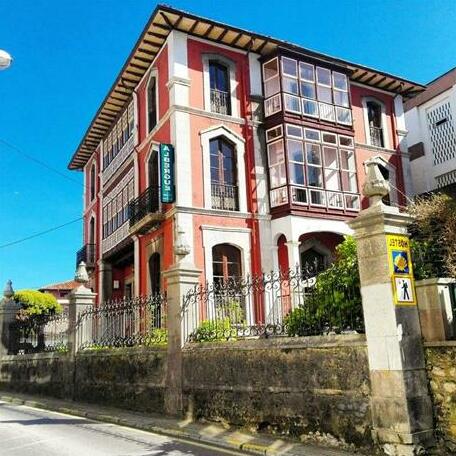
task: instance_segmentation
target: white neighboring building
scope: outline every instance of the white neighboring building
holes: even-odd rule
[[[426,90],[405,103],[405,119],[408,132],[407,141],[410,158],[413,185],[415,194],[421,194],[435,190],[439,190],[452,195],[456,198],[456,67],[429,83]]]

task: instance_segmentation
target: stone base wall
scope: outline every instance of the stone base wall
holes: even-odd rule
[[[428,375],[433,403],[434,417],[438,447],[438,455],[452,455],[456,454],[456,341],[449,341],[447,342],[430,342],[425,344],[425,352]]]
[[[288,338],[216,343],[195,344],[184,350],[184,399],[186,407],[192,412],[195,418],[221,422],[304,438],[313,432],[327,433],[341,440],[361,446],[371,445],[370,389],[367,351],[364,336],[339,336],[313,337],[296,339]]]
[[[164,409],[164,395],[166,375],[166,349],[155,349],[138,347],[107,350],[88,351],[77,355],[75,363],[75,386],[74,399],[80,401],[91,402],[125,408],[136,411],[162,413]]]
[[[37,354],[33,354],[13,356],[5,356],[0,359],[0,388],[6,390],[16,391],[25,393],[46,395],[59,398],[66,398],[71,397],[73,381],[72,374],[72,364],[68,355],[64,353],[41,353]]]

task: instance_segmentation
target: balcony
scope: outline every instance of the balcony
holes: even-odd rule
[[[96,255],[96,245],[94,244],[86,244],[77,252],[76,257],[76,266],[78,266],[82,260],[83,261],[85,262],[87,268],[92,269],[95,267]]]
[[[238,186],[230,185],[213,183],[211,185],[211,207],[215,209],[233,211],[239,210],[238,200]]]
[[[210,94],[211,112],[227,115],[231,115],[231,101],[229,92],[222,91],[215,89],[211,89]]]
[[[160,198],[160,188],[157,186],[150,186],[137,198],[130,202],[129,207],[130,234],[145,234],[153,229],[163,220],[164,216],[161,211]]]
[[[371,126],[369,127],[370,131],[370,135],[371,145],[379,147],[384,147],[383,132],[382,128]]]
[[[105,184],[109,180],[120,167],[124,162],[130,155],[134,149],[135,135],[136,134],[132,133],[127,141],[113,159],[102,172],[102,180]]]

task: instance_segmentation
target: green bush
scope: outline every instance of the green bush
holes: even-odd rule
[[[168,332],[166,328],[153,328],[145,338],[144,345],[147,346],[166,345],[168,342]]]
[[[53,295],[47,293],[43,293],[36,290],[31,290],[25,289],[14,292],[14,300],[22,306],[18,313],[18,319],[28,319],[37,316],[48,316],[61,313],[62,312],[62,308]]]
[[[226,317],[222,319],[217,319],[213,321],[207,320],[203,320],[200,325],[193,334],[194,340],[198,342],[227,340],[231,338],[236,336],[236,329],[232,328],[230,318]]]
[[[346,236],[343,242],[336,247],[336,259],[331,266],[316,277],[315,284],[309,288],[304,305],[293,310],[285,319],[288,334],[292,336],[301,336],[317,334],[328,331],[338,332],[350,329],[360,329],[362,325],[362,305],[360,293],[360,283],[355,240],[351,236]]]

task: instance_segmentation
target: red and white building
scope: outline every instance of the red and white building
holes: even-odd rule
[[[184,229],[191,248],[190,260],[203,271],[202,279],[209,281],[293,266],[314,260],[330,262],[336,246],[350,230],[346,223],[367,203],[360,194],[365,174],[363,163],[369,158],[381,156],[394,187],[390,195],[391,203],[403,205],[408,188],[409,163],[405,141],[403,100],[423,91],[423,86],[382,72],[164,6],[158,5],[73,156],[68,168],[84,172],[84,246],[78,254],[78,260],[85,260],[91,272],[92,286],[100,300],[153,293],[165,287],[161,273],[175,262],[173,250],[177,227]],[[160,143],[174,146],[175,202],[161,203]]]

